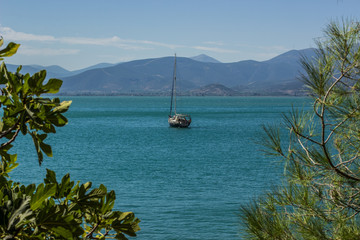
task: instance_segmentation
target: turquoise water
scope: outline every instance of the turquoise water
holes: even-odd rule
[[[282,113],[288,111],[292,105],[296,107],[306,106],[307,102],[306,98],[274,97],[187,97],[181,99],[179,112],[191,113],[193,121],[190,129],[176,129],[168,127],[167,119],[169,104],[169,97],[66,97],[61,100],[73,99],[73,103],[68,113],[69,124],[50,137],[48,142],[53,146],[54,158],[46,158],[42,166],[38,166],[35,151],[29,136],[18,138],[19,166],[12,174],[13,179],[22,183],[41,182],[48,168],[56,171],[59,177],[69,172],[72,179],[83,182],[92,181],[94,185],[105,184],[108,188],[116,191],[117,197],[116,209],[122,211],[133,211],[141,221],[140,225],[142,229],[136,239],[174,240],[195,239],[240,239],[238,211],[240,204],[248,203],[253,198],[281,181],[282,167],[276,160],[265,157],[256,143],[262,133],[261,124],[280,122]]]

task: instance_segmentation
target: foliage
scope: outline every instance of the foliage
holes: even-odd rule
[[[283,185],[277,188],[250,204],[241,207],[241,217],[243,221],[244,233],[249,239],[360,239],[360,233],[360,158],[360,28],[359,23],[351,20],[344,20],[340,22],[333,22],[328,25],[325,31],[325,37],[317,41],[318,50],[316,59],[309,59],[303,58],[301,62],[305,71],[301,78],[309,89],[309,94],[313,99],[313,110],[309,112],[294,110],[284,116],[283,126],[288,130],[288,136],[284,137],[279,128],[265,127],[266,138],[265,145],[269,153],[279,156],[285,162],[285,180]]]
[[[56,133],[56,127],[61,127],[67,124],[68,120],[63,115],[69,108],[71,101],[60,101],[58,97],[53,99],[41,97],[41,95],[57,93],[62,85],[62,81],[58,79],[52,79],[45,81],[46,71],[41,71],[32,75],[20,73],[21,65],[15,73],[8,72],[4,62],[0,67],[0,105],[2,109],[3,116],[0,122],[0,137],[2,141],[0,148],[1,161],[0,170],[0,239],[104,239],[108,238],[121,239],[126,239],[125,234],[129,236],[136,236],[136,231],[140,230],[138,225],[139,221],[132,212],[113,211],[115,200],[115,191],[108,191],[105,186],[101,185],[97,188],[92,188],[91,182],[80,184],[70,180],[69,174],[62,177],[61,181],[57,180],[55,172],[48,169],[44,182],[38,185],[32,184],[25,186],[10,180],[9,173],[17,167],[17,155],[8,153],[19,133],[24,135],[31,134],[38,157],[38,164],[43,162],[43,154],[52,157],[52,147],[44,142],[48,133]],[[10,43],[0,53],[0,60],[16,53],[20,44]],[[3,44],[4,39],[0,38],[0,48]]]

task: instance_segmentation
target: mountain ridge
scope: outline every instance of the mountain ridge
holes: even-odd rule
[[[264,95],[300,95],[304,94],[303,84],[297,80],[301,71],[300,60],[301,56],[311,58],[315,53],[313,48],[299,50],[292,50],[265,61],[246,60],[230,63],[222,63],[206,55],[199,55],[191,58],[177,57],[177,65],[178,93],[186,95],[217,95],[221,96]],[[63,79],[63,85],[59,94],[68,95],[169,95],[171,89],[174,60],[174,56],[157,58],[141,59],[115,64],[103,63],[94,65],[80,70],[70,71],[57,66],[44,67],[48,70],[48,77],[54,77]],[[23,66],[23,70],[30,72],[36,70],[42,66]]]
[[[301,71],[300,60],[301,56],[310,57],[314,55],[314,49],[305,49],[303,50],[292,50],[263,62],[258,61],[248,60],[231,63],[200,62],[191,58],[177,57],[177,84],[179,93],[187,95],[295,95],[300,95],[304,94],[303,84],[297,80]],[[78,74],[79,75],[63,78],[64,82],[62,90],[62,94],[90,94],[121,95],[125,94],[138,95],[166,95],[170,94],[172,80],[174,57],[162,57],[136,60],[101,69],[95,69]],[[221,90],[219,88],[214,88],[214,84],[222,85]]]
[[[216,59],[204,54],[202,54],[192,57],[191,58],[191,59],[202,62],[207,62],[218,63],[222,63]]]

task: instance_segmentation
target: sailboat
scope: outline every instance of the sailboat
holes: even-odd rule
[[[172,90],[170,107],[170,111],[168,121],[170,127],[182,128],[188,128],[191,122],[191,116],[188,114],[178,114],[176,111],[176,55],[175,53],[174,70],[173,75]],[[174,107],[174,114],[173,111],[173,105]]]

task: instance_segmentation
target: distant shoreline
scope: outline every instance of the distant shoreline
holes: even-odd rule
[[[259,93],[237,94],[230,94],[232,95],[224,94],[181,94],[181,93],[177,95],[183,97],[307,97],[308,95],[304,93],[291,94],[277,93],[267,94],[263,93]],[[110,93],[90,92],[66,92],[62,93],[55,94],[58,96],[93,96],[95,97],[100,96],[120,96],[149,97],[168,97],[172,96],[168,93]]]

